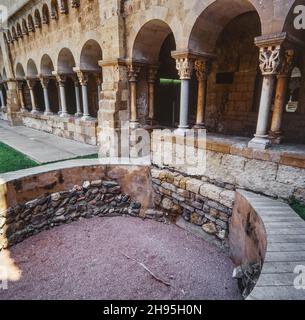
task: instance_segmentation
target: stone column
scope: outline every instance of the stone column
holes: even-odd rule
[[[265,47],[260,48],[260,68],[262,72],[263,76],[263,81],[259,111],[258,118],[256,133],[253,138],[249,143],[249,147],[257,149],[264,149],[268,148],[271,144],[268,135],[267,130],[270,111],[272,100],[275,79],[275,75],[278,69],[280,62],[280,44],[275,46],[271,46]]]
[[[44,98],[45,107],[45,111],[44,114],[47,115],[52,115],[52,114],[49,101],[48,90],[49,78],[43,77],[40,78],[40,79],[43,90]]]
[[[277,76],[277,83],[275,101],[274,108],[272,116],[272,120],[271,129],[269,133],[269,137],[272,142],[276,144],[280,144],[282,140],[281,133],[281,128],[283,111],[285,106],[290,77],[293,65],[294,55],[294,50],[286,50],[279,73]]]
[[[156,78],[158,71],[158,67],[154,66],[150,66],[148,70],[148,78],[147,83],[148,81],[148,121],[152,123],[154,119],[155,94],[155,86]]]
[[[87,86],[88,84],[88,74],[87,74],[82,71],[77,71],[77,75],[81,86],[82,88],[82,94],[83,110],[83,114],[82,119],[85,120],[90,120],[91,118],[89,113],[88,94]]]
[[[180,106],[180,112],[179,129],[188,129],[189,127],[188,121],[189,99],[189,91],[190,81],[193,70],[194,63],[192,59],[188,58],[180,58],[176,59],[176,67],[178,71],[181,82]]]
[[[128,66],[128,75],[130,86],[130,126],[133,128],[137,128],[139,125],[137,114],[137,79],[140,71],[140,67],[136,65],[132,64]]]
[[[0,109],[4,108],[5,106],[3,93],[1,88],[0,91]]]
[[[34,85],[36,80],[34,79],[29,79],[28,81],[27,79],[27,84],[29,88],[30,92],[31,101],[32,109],[31,113],[34,114],[35,114],[39,113],[38,109],[37,109],[35,93],[34,92]]]
[[[23,92],[23,81],[17,81],[18,97],[19,95],[20,105],[21,107],[20,111],[22,112],[26,111],[24,99]]]
[[[58,107],[59,110],[57,114],[60,115],[62,111],[61,102],[60,92],[60,88],[58,83],[56,80],[55,84],[56,83],[57,92],[58,100],[58,105],[59,109]]]
[[[96,81],[97,85],[98,95],[98,99],[99,101],[99,96],[102,89],[102,78],[100,74],[95,74]]]
[[[75,115],[75,116],[80,117],[82,116],[81,106],[80,95],[80,85],[78,79],[78,77],[75,77],[74,80],[75,93],[76,99],[76,107],[77,111]]]
[[[198,82],[198,91],[197,106],[196,121],[195,128],[205,128],[204,117],[205,119],[205,101],[206,91],[205,93],[206,88],[207,78],[209,70],[209,66],[207,61],[202,59],[195,61],[195,69],[196,75]]]
[[[56,76],[57,82],[59,86],[60,96],[61,106],[61,110],[60,117],[64,117],[68,116],[66,100],[65,88],[66,76],[61,74],[57,74]]]

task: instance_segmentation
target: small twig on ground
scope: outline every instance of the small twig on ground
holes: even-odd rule
[[[171,286],[170,283],[165,281],[161,279],[157,276],[142,263],[131,257],[127,255],[122,252],[119,252],[128,259],[129,259],[135,262],[144,268],[153,278],[167,286]]]

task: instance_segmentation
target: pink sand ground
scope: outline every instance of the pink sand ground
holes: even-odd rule
[[[11,257],[22,272],[21,280],[8,283],[8,290],[0,290],[0,299],[152,299],[240,299],[240,294],[235,281],[231,278],[233,265],[227,255],[212,245],[180,228],[174,225],[168,225],[149,220],[144,221],[135,218],[114,217],[116,218],[96,218],[80,221],[65,225],[40,233],[9,249]],[[169,287],[157,281],[137,263],[126,258],[122,253],[126,254],[144,264],[159,277],[170,283]]]

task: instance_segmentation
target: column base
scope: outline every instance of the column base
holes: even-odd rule
[[[187,132],[189,132],[191,130],[188,126],[187,128],[178,127],[175,131],[174,129],[174,134],[177,135],[182,136],[186,136]]]
[[[131,129],[136,129],[140,127],[140,125],[138,121],[130,121],[129,126]]]
[[[75,113],[75,116],[78,117],[82,117],[84,115],[81,113]]]
[[[44,115],[48,116],[49,114],[50,116],[53,115],[53,113],[49,111],[47,112],[48,111],[44,112]]]
[[[36,115],[34,114],[38,114],[41,113],[37,110],[33,110],[32,109],[31,114]]]
[[[274,144],[281,144],[283,140],[284,137],[281,134],[281,132],[276,132],[270,131],[269,134],[269,138],[273,145]]]
[[[192,127],[195,129],[206,129],[205,124],[203,123],[198,123],[200,124],[196,124]]]
[[[69,114],[65,112],[66,113],[62,112],[60,113],[60,117],[65,118],[63,117],[68,117],[69,115]]]
[[[81,120],[87,121],[94,120],[94,118],[89,115],[83,115],[81,118]]]
[[[272,146],[271,142],[268,137],[269,136],[258,137],[260,136],[256,136],[248,143],[248,147],[251,148],[261,150],[265,150],[270,147]]]
[[[25,108],[21,108],[20,111],[22,113],[29,111]]]

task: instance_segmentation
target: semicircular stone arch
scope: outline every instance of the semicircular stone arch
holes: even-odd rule
[[[76,65],[75,59],[73,54],[71,50],[68,48],[63,48],[59,51],[57,61],[56,71],[61,74],[71,74],[74,72],[73,69]]]
[[[165,21],[154,19],[147,22],[142,26],[137,35],[133,44],[131,56],[133,60],[144,62],[157,63],[159,59],[159,55],[161,47],[168,36],[173,32],[169,25]]]
[[[54,66],[53,62],[51,58],[48,54],[44,54],[41,59],[40,66],[40,73],[45,76],[52,76],[52,72],[54,71]]]
[[[258,14],[254,5],[249,0],[217,0],[210,3],[198,16],[191,30],[186,47],[187,48],[195,52],[203,53],[207,52],[210,53],[214,52],[217,41],[221,33],[228,24],[231,21],[244,14],[252,12]]]
[[[176,44],[177,44],[177,48],[182,46],[180,44],[184,42],[183,39],[182,24],[178,17],[175,14],[174,16],[170,14],[170,9],[165,7],[157,7],[147,10],[143,13],[138,13],[134,15],[132,22],[130,26],[130,33],[127,39],[127,44],[126,42],[128,56],[132,58],[134,46],[135,41],[141,30],[146,24],[152,21],[160,21],[164,24],[170,29],[174,36]]]
[[[80,57],[79,62],[80,60],[80,67],[82,70],[99,71],[100,71],[100,66],[99,68],[98,62],[103,59],[103,55],[101,46],[100,45],[96,40],[91,39],[86,41],[81,50]]]
[[[32,78],[36,78],[38,74],[38,71],[37,66],[33,59],[29,59],[27,63],[27,67],[26,76]]]
[[[25,76],[25,72],[23,66],[20,62],[18,62],[15,69],[16,78],[19,79],[24,79],[26,75]]]

